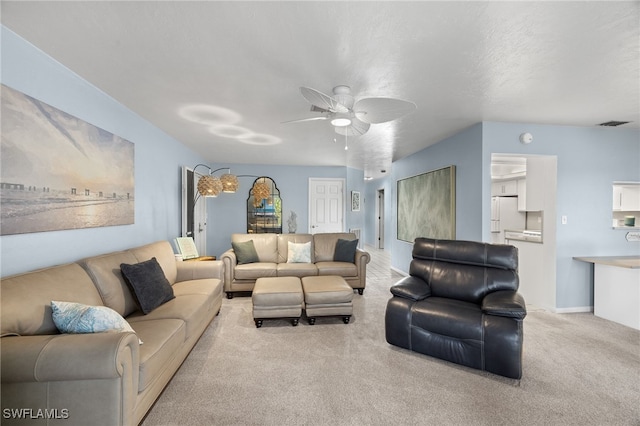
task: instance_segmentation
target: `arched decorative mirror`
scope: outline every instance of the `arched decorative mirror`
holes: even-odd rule
[[[274,181],[268,177],[259,177],[254,182],[249,192],[247,203],[247,233],[282,233],[282,203],[279,191]]]

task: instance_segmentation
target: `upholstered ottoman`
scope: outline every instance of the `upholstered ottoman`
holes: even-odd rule
[[[257,328],[261,328],[264,319],[283,318],[291,318],[293,326],[297,325],[301,316],[304,301],[300,279],[296,277],[266,277],[257,279],[252,293],[253,317]]]
[[[305,309],[310,325],[315,324],[316,317],[323,316],[341,316],[345,324],[349,323],[353,310],[352,300],[353,296],[353,289],[341,276],[310,276],[301,278],[304,293]]]

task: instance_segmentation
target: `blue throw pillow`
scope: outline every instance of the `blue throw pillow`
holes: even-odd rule
[[[89,333],[112,332],[135,332],[127,321],[113,309],[103,306],[92,306],[71,302],[51,301],[52,313],[52,318],[58,330],[62,333],[80,334]],[[139,344],[143,343],[139,338]]]
[[[154,256],[152,259],[132,265],[124,263],[120,265],[123,277],[130,288],[142,312],[146,315],[159,306],[175,298],[173,290],[156,258]]]
[[[236,256],[238,264],[243,264],[254,263],[259,262],[259,258],[256,251],[253,240],[250,240],[245,242],[232,242],[232,247]]]
[[[334,261],[354,263],[356,250],[358,243],[358,239],[350,240],[338,239],[335,249],[334,254]]]

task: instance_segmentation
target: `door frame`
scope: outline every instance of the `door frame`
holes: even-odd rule
[[[182,193],[181,214],[181,237],[193,237],[199,256],[206,255],[207,226],[207,203],[205,197],[199,197],[196,201],[197,191],[196,179],[202,176],[200,172],[196,172],[191,168],[183,165],[182,170]],[[202,234],[202,238],[196,238],[195,231],[196,224],[202,224],[202,231],[197,234]],[[191,224],[191,229],[189,229],[189,216],[188,212],[193,209],[193,216]]]
[[[375,236],[376,240],[376,248],[380,249],[384,249],[385,211],[385,189],[380,187],[377,191],[376,216]]]

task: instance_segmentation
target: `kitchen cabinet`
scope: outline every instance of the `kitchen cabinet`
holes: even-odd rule
[[[613,211],[640,211],[640,183],[629,182],[627,183],[614,183],[613,188]]]
[[[514,180],[496,181],[492,182],[491,189],[492,196],[518,196],[518,189],[517,180],[513,179]]]

